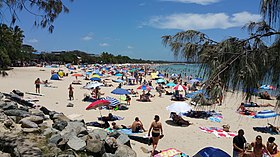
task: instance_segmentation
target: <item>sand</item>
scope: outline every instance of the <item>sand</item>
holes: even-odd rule
[[[164,138],[160,140],[157,150],[162,150],[170,148],[175,148],[187,154],[192,156],[204,147],[211,146],[219,148],[232,155],[232,138],[228,137],[223,137],[219,138],[212,134],[202,132],[199,128],[201,126],[207,127],[214,126],[221,127],[225,124],[230,124],[230,131],[237,131],[241,128],[245,130],[245,137],[248,142],[253,142],[258,134],[263,137],[263,143],[266,143],[267,138],[272,135],[255,132],[252,126],[266,126],[268,122],[273,124],[277,123],[274,118],[266,119],[255,119],[240,115],[235,112],[241,101],[242,96],[231,93],[227,93],[226,98],[222,106],[217,106],[216,111],[221,112],[223,116],[222,122],[211,122],[210,120],[187,118],[189,117],[184,117],[185,119],[190,121],[195,124],[188,127],[173,126],[166,123],[169,118],[169,113],[166,109],[166,107],[175,102],[170,100],[170,96],[164,95],[162,97],[158,97],[158,95],[155,91],[151,91],[156,94],[156,98],[152,98],[152,102],[137,102],[136,97],[132,97],[131,105],[129,106],[129,110],[123,111],[115,111],[101,110],[102,115],[106,115],[111,112],[115,115],[126,117],[121,121],[116,121],[118,124],[131,125],[135,117],[138,116],[144,125],[145,129],[148,129],[156,114],[160,116],[163,126]],[[100,110],[84,110],[89,104],[89,102],[83,102],[84,94],[89,94],[91,91],[82,88],[88,81],[82,80],[82,78],[77,78],[82,81],[82,85],[73,85],[74,89],[74,96],[75,100],[71,101],[68,100],[68,87],[75,78],[72,76],[68,76],[58,81],[50,80],[52,86],[57,86],[58,88],[43,87],[41,84],[41,92],[44,96],[34,96],[25,94],[25,98],[35,98],[40,100],[37,104],[43,105],[51,110],[62,112],[70,117],[74,119],[83,119],[87,122],[93,121],[97,121],[97,117],[100,116]],[[35,87],[34,82],[36,78],[40,78],[42,80],[49,80],[51,75],[51,68],[31,67],[24,67],[20,68],[15,68],[7,73],[10,75],[4,78],[0,77],[0,92],[11,92],[14,88],[24,92],[35,92]],[[138,157],[149,156],[149,154],[145,154],[141,149],[141,146],[150,150],[152,147],[135,141],[131,141],[132,147],[137,153]],[[111,91],[117,87],[118,83],[112,83],[115,87],[101,87],[101,92],[105,93],[105,96],[120,97],[117,95],[111,94]],[[255,98],[254,101],[258,103],[268,103],[275,104],[277,100],[264,100]],[[130,86],[126,85],[122,88],[129,89],[136,89],[139,85]],[[274,109],[271,107],[266,107],[264,108],[252,108],[255,110]],[[69,102],[73,103],[75,107],[65,107]],[[274,136],[279,145],[280,137],[278,136]],[[63,68],[67,73],[69,71]],[[189,103],[189,99],[185,102]],[[145,135],[145,133],[140,134],[141,135]]]

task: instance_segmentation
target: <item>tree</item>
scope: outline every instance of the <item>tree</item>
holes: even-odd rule
[[[10,11],[11,19],[11,24],[15,24],[15,23],[18,19],[18,12],[24,10],[30,13],[30,15],[34,16],[34,25],[39,27],[39,26],[43,28],[48,28],[48,32],[53,32],[54,28],[53,23],[60,14],[64,12],[64,13],[68,13],[69,9],[64,5],[63,0],[0,0],[0,15],[4,17],[4,12],[3,10],[7,9]],[[68,0],[72,2],[74,0]]]
[[[261,0],[261,14],[263,17],[264,21],[258,22],[252,22],[246,25],[250,35],[247,39],[239,39],[235,37],[231,37],[223,41],[219,42],[215,41],[203,33],[195,30],[190,30],[179,32],[174,35],[170,35],[162,36],[162,41],[164,45],[170,47],[175,56],[181,56],[188,59],[191,59],[196,62],[200,62],[202,66],[200,67],[208,69],[205,75],[209,78],[205,83],[206,87],[213,90],[217,83],[222,83],[222,89],[225,90],[229,88],[233,88],[233,90],[241,89],[246,91],[247,97],[249,97],[254,94],[253,89],[258,87],[264,81],[272,80],[272,83],[279,83],[280,66],[279,63],[280,59],[279,22],[280,1],[276,0]],[[271,44],[267,45],[263,40],[269,37],[275,41]],[[212,95],[212,99],[217,99],[216,95]],[[215,94],[219,92],[211,92]]]

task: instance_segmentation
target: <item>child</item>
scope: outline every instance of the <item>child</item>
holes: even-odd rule
[[[74,101],[73,89],[74,89],[70,83],[69,89],[68,87],[69,91],[69,99],[71,102],[72,98]]]
[[[274,143],[275,139],[274,137],[269,137],[267,143],[267,148],[270,154],[276,154],[277,152],[277,145]]]
[[[127,105],[130,105],[131,98],[127,93],[126,96]]]

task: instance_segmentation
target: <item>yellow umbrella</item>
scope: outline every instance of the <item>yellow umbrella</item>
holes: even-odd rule
[[[93,74],[92,77],[93,78],[99,78],[101,77],[97,74]]]

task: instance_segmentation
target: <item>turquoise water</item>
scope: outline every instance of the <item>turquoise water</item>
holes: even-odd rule
[[[168,75],[175,74],[181,74],[182,77],[188,76],[192,75],[194,79],[195,78],[198,78],[196,77],[202,78],[203,73],[201,72],[200,71],[200,64],[171,64],[167,65],[160,65],[153,67],[156,70],[163,74],[166,73],[170,74]]]

